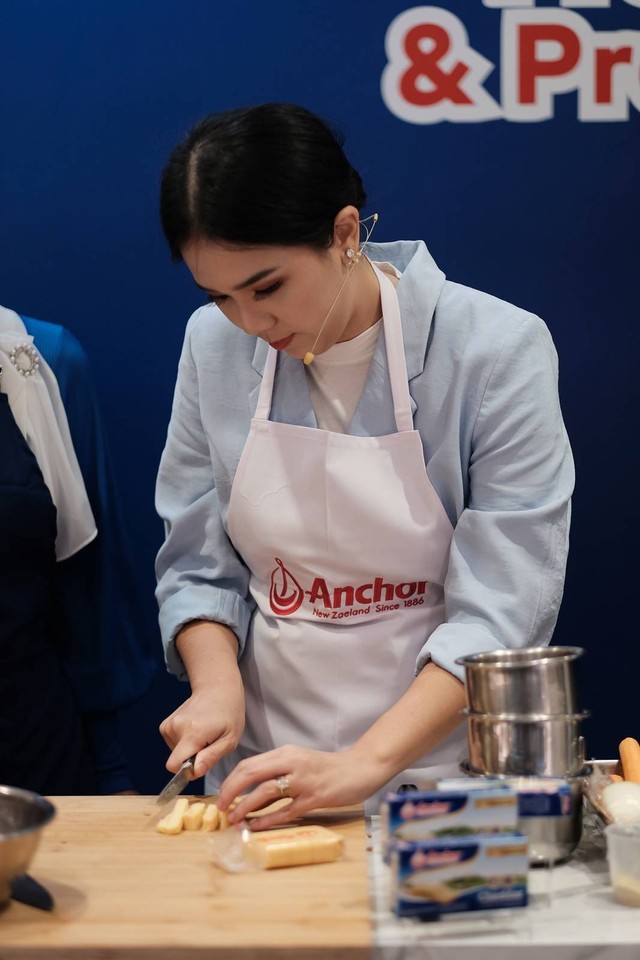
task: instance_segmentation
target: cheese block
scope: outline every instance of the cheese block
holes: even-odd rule
[[[219,811],[215,803],[208,803],[206,806],[202,819],[202,828],[206,831],[215,831],[219,825]]]
[[[162,819],[157,823],[156,828],[158,832],[166,834],[177,834],[182,832],[183,826],[183,820],[189,804],[188,798],[179,798],[170,812]]]
[[[322,826],[310,825],[252,832],[245,842],[245,851],[247,858],[260,868],[267,869],[334,861],[342,855],[344,843],[340,835]]]
[[[194,802],[189,805],[184,815],[183,822],[183,828],[186,830],[199,830],[203,822],[203,815],[205,811],[206,804],[203,802]]]

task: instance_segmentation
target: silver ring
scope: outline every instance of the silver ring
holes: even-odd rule
[[[285,776],[280,776],[275,778],[275,782],[280,791],[281,798],[289,797],[289,779]]]

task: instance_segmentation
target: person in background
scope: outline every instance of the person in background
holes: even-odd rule
[[[374,243],[368,239],[378,215],[363,218],[365,188],[330,127],[304,108],[288,104],[265,104],[206,117],[172,153],[163,173],[161,219],[174,260],[182,260],[210,301],[188,323],[157,487],[157,507],[167,530],[157,561],[160,619],[169,669],[192,685],[189,699],[161,724],[172,772],[193,755],[195,776],[207,773],[206,790],[218,793],[221,810],[243,795],[229,816],[232,823],[286,795],[291,804],[251,820],[257,829],[283,823],[313,808],[362,802],[390,785],[456,772],[465,752],[463,668],[457,658],[484,650],[549,643],[563,591],[574,470],[558,399],[556,352],[544,322],[524,310],[446,280],[422,241]]]
[[[61,326],[25,317],[0,306],[0,438],[2,453],[0,460],[0,782],[50,795],[134,792],[136,786],[127,767],[118,725],[118,710],[145,694],[155,668],[154,660],[145,649],[123,521],[120,515],[107,448],[85,353],[73,335]]]

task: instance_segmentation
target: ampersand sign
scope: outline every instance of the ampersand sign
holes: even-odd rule
[[[405,40],[405,51],[412,64],[401,77],[400,84],[401,94],[408,102],[417,106],[432,106],[446,99],[457,104],[471,104],[474,103],[460,87],[460,83],[469,71],[468,65],[459,60],[448,74],[438,65],[451,48],[451,39],[447,30],[442,26],[431,23],[423,23],[415,26],[407,32]],[[419,89],[418,82],[421,77],[426,77],[433,86],[430,90]],[[423,40],[432,40],[433,47],[426,52],[421,45]]]

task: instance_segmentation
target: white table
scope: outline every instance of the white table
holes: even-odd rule
[[[371,849],[369,859],[374,927],[375,960],[535,960],[640,960],[640,910],[623,906],[614,901],[607,864],[605,840],[594,818],[586,817],[582,840],[570,863],[551,868],[532,868],[529,873],[530,906],[521,909],[484,912],[426,922],[411,918],[398,918],[389,910],[389,871],[381,857],[379,817],[371,818]]]

